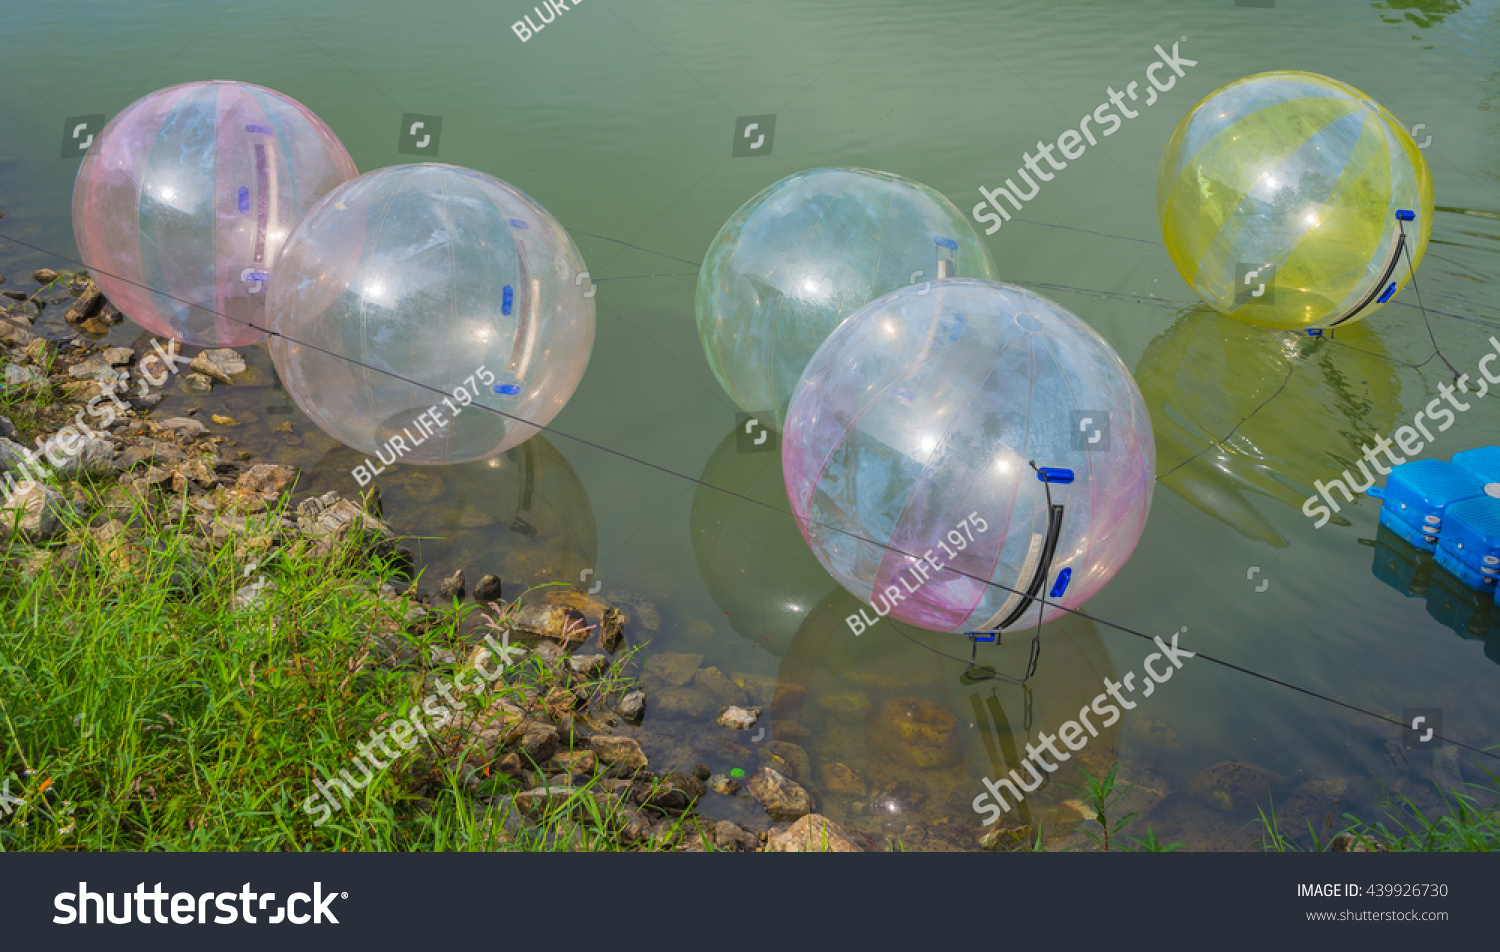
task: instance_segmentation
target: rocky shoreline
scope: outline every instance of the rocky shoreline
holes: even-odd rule
[[[696,653],[658,650],[640,664],[635,649],[662,628],[660,609],[645,596],[620,592],[605,599],[556,583],[502,602],[503,582],[495,574],[479,574],[471,588],[466,570],[413,584],[417,558],[382,516],[378,489],[352,499],[334,491],[292,499],[300,471],[279,461],[257,461],[196,417],[197,411],[156,419],[168,379],[194,394],[233,384],[247,362],[232,349],[207,350],[190,359],[160,345],[126,347],[98,341],[123,318],[85,275],[43,269],[32,273],[37,291],[0,291],[0,353],[7,415],[0,416],[0,508],[13,562],[29,572],[60,570],[77,560],[80,524],[121,572],[143,563],[148,542],[140,521],[184,526],[202,563],[226,546],[246,565],[262,564],[290,545],[322,558],[353,545],[367,561],[354,577],[390,609],[359,646],[376,663],[421,674],[429,687],[484,658],[480,612],[488,606],[525,651],[524,675],[506,696],[447,726],[431,749],[403,768],[414,790],[435,791],[454,771],[484,810],[496,846],[568,848],[603,834],[616,848],[736,851],[883,851],[908,848],[1013,850],[1030,848],[1034,831],[1014,819],[984,829],[970,817],[912,824],[928,794],[901,779],[866,779],[856,768],[803,749],[798,687],[748,675],[726,675]],[[1270,793],[1294,829],[1311,821],[1331,832],[1351,789],[1344,779],[1284,778],[1253,765],[1227,761],[1199,771],[1181,794],[1139,763],[1122,764],[1122,783],[1134,784],[1119,809],[1151,819],[1162,835],[1207,836],[1207,817],[1245,814]],[[854,725],[869,717],[898,745],[890,753],[895,777],[958,763],[958,723],[951,713],[918,697],[896,697],[872,707],[871,695],[859,692],[818,698],[830,716]],[[1049,799],[1070,822],[1071,833],[1052,832],[1048,848],[1084,848],[1085,805],[1053,790]],[[1139,746],[1177,750],[1177,735],[1137,718],[1130,728]],[[691,736],[656,737],[640,728],[649,708],[686,722]],[[275,587],[249,573],[232,600],[237,610],[255,610]],[[47,308],[65,306],[69,336],[49,341],[34,329]],[[415,636],[451,622],[462,643],[422,650]],[[1462,783],[1451,747],[1437,767],[1450,787]],[[44,468],[66,478],[60,489],[31,478]],[[163,585],[191,588],[192,572],[177,572]],[[1211,848],[1247,848],[1218,832]],[[653,763],[642,743],[673,752]],[[850,818],[870,817],[878,832],[861,831]],[[1376,848],[1349,838],[1333,849]],[[1390,755],[1402,774],[1412,773],[1399,751]],[[232,428],[238,421],[211,413],[213,423]],[[760,744],[774,720],[777,737]]]

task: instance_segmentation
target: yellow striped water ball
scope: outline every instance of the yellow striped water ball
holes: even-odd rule
[[[1213,308],[1254,325],[1280,329],[1319,329],[1345,325],[1369,316],[1401,289],[1422,258],[1429,238],[1434,202],[1431,176],[1419,149],[1395,117],[1360,91],[1339,81],[1308,72],[1282,71],[1256,74],[1226,85],[1205,98],[1180,122],[1163,152],[1156,185],[1157,210],[1169,256],[1188,284]]]

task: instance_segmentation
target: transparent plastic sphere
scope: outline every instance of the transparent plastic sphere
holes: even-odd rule
[[[701,268],[696,301],[699,333],[712,371],[736,405],[769,425],[780,426],[798,379],[815,350],[841,321],[874,299],[900,287],[955,276],[997,278],[989,252],[961,212],[941,194],[924,185],[887,172],[827,167],[795,174],[770,185],[735,212],[713,240]]]
[[[595,330],[595,311],[580,254],[562,226],[528,195],[488,175],[448,165],[421,164],[385,167],[340,186],[320,201],[294,229],[278,257],[268,299],[272,358],[282,382],[300,408],[328,435],[371,456],[373,463],[446,464],[488,458],[522,443],[554,418],[576,389],[590,358]]]
[[[1430,233],[1434,203],[1431,176],[1420,151],[1397,119],[1354,87],[1313,73],[1286,71],[1257,74],[1231,83],[1206,97],[1179,123],[1162,155],[1156,186],[1157,211],[1170,259],[1190,286],[1214,309],[1256,325],[1279,329],[1326,328],[1364,319],[1400,290],[1423,257]],[[1412,212],[1415,219],[1398,223],[1397,211]]]
[[[868,305],[839,326],[812,358],[792,399],[781,450],[790,506],[814,555],[842,586],[874,608],[866,618],[890,617],[936,631],[964,631],[995,627],[1011,615],[1036,578],[1047,603],[1045,618],[1083,603],[1111,579],[1132,553],[1145,524],[1154,483],[1155,453],[1150,417],[1131,374],[1105,340],[1075,316],[1047,299],[1009,284],[960,279],[898,290]],[[1041,576],[1050,523],[1047,491],[1064,509],[1049,571]],[[1043,484],[1031,465],[1072,470],[1074,482]],[[1042,607],[1032,602],[1010,628],[1034,625]]]
[[[274,256],[295,224],[321,196],[358,174],[354,163],[335,134],[306,107],[279,92],[246,83],[207,80],[155,91],[131,104],[106,125],[83,159],[74,184],[72,213],[76,243],[86,267],[107,298],[127,316],[153,334],[200,346],[241,346],[264,337],[266,288]]]

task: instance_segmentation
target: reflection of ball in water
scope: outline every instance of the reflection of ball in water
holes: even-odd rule
[[[736,211],[714,239],[701,268],[697,294],[698,329],[711,369],[734,402],[747,413],[771,415],[763,423],[780,423],[802,370],[818,346],[843,319],[879,296],[903,286],[953,276],[996,278],[990,255],[961,212],[933,189],[890,173],[834,168],[797,173],[769,186]]]
[[[595,328],[594,304],[579,278],[587,269],[563,227],[529,196],[490,176],[444,164],[394,166],[369,173],[333,191],[311,210],[286,241],[270,290],[270,311],[273,359],[287,391],[320,428],[345,444],[388,461],[438,464],[483,459],[521,443],[537,430],[554,418],[573,393],[590,358]],[[471,402],[498,409],[508,416],[471,406]]]
[[[128,106],[105,127],[82,161],[73,192],[73,224],[80,255],[107,298],[149,332],[202,346],[239,346],[261,339],[265,322],[265,285],[274,257],[291,228],[321,196],[358,173],[352,160],[330,128],[301,104],[275,91],[244,83],[216,81],[184,84],[157,91]]]
[[[1434,199],[1430,173],[1418,148],[1394,116],[1353,87],[1315,74],[1287,71],[1257,74],[1229,84],[1204,99],[1179,123],[1162,155],[1156,186],[1157,209],[1167,249],[1179,272],[1203,299],[1220,311],[1261,326],[1284,329],[1334,326],[1367,317],[1407,281],[1410,267],[1420,263],[1430,233]],[[1404,225],[1404,243],[1396,215],[1399,209],[1415,213]]]
[[[786,416],[783,462],[789,501],[818,561],[848,590],[884,614],[928,629],[956,631],[1001,625],[1025,600],[1006,589],[934,567],[934,563],[1023,592],[1035,581],[1051,606],[1076,607],[1098,591],[1124,563],[1137,543],[1150,505],[1155,463],[1151,421],[1130,372],[1102,337],[1060,306],[1020,288],[985,281],[959,280],[893,292],[862,309],[837,328],[809,363]],[[1046,488],[1030,465],[1073,470],[1077,481],[1050,486],[1053,502],[1064,507],[1058,531],[1051,530]],[[1054,552],[1047,575],[1041,574],[1049,544]],[[1034,623],[1038,606],[1030,604],[1024,624]]]

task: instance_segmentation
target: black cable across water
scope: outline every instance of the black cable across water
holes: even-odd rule
[[[534,428],[657,471],[736,498],[781,515],[796,516],[789,510],[707,482],[638,457],[474,401],[472,405]],[[191,307],[197,307],[236,323],[394,379],[441,396],[449,396],[448,391],[293,338],[250,322],[238,319],[116,275],[109,275],[115,279]],[[1194,656],[1215,664],[1404,729],[1407,725],[1396,719],[1201,652],[1194,652]],[[1091,615],[1078,609],[1057,605],[1059,610],[1153,643],[1154,637],[1138,630]],[[916,561],[922,557],[831,524],[815,523],[821,527]],[[86,263],[1,233],[0,241],[8,241],[94,272]],[[988,586],[1025,597],[1026,593],[945,565],[945,570]],[[1441,741],[1500,762],[1500,754],[1442,736]],[[904,637],[929,650],[964,664],[962,660],[915,641],[901,632]]]

